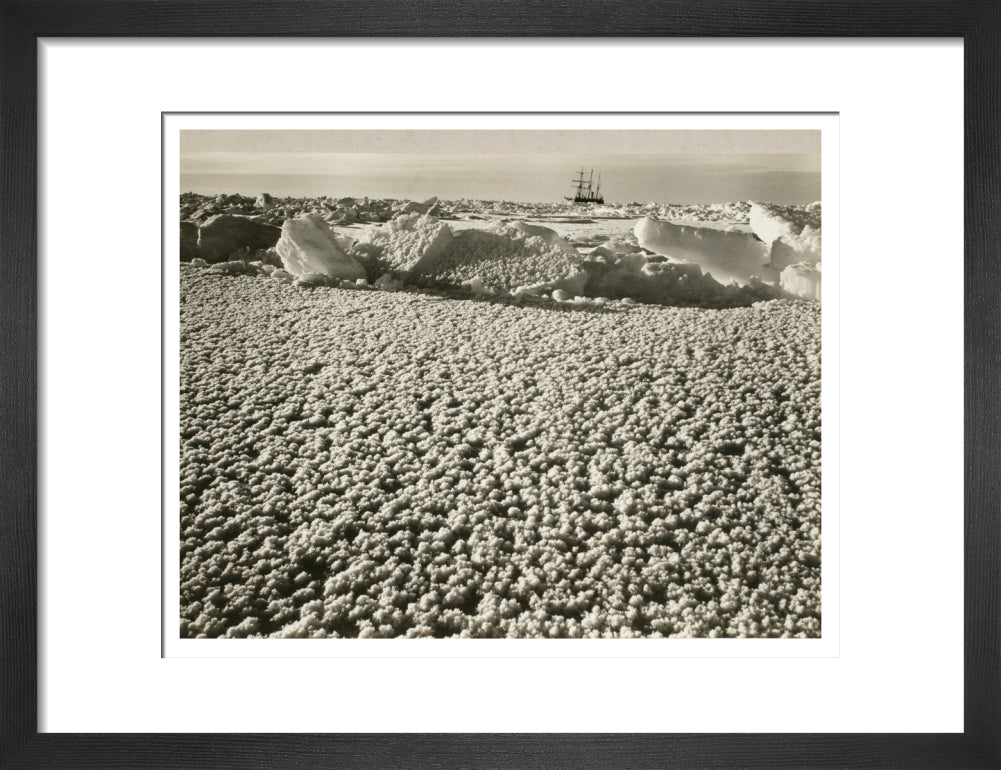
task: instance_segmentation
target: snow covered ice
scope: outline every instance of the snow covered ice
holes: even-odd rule
[[[304,215],[293,219],[286,220],[275,248],[286,271],[295,276],[314,274],[331,278],[348,279],[366,278],[366,270],[353,258],[343,252],[342,246],[323,220],[311,215]]]
[[[789,265],[798,263],[815,264],[821,261],[821,233],[820,204],[816,203],[805,207],[779,206],[754,202],[749,209],[749,222],[752,232],[763,242],[771,246],[771,261],[774,267],[781,270]]]
[[[645,306],[554,313],[539,307],[433,298],[405,292],[302,291],[264,278],[233,278],[184,267],[181,467],[182,635],[191,636],[813,636],[819,634],[819,305],[782,302],[722,311]],[[288,320],[275,324],[276,308]]]
[[[410,213],[395,218],[386,225],[369,227],[360,240],[359,246],[365,244],[372,247],[366,251],[382,261],[388,269],[414,276],[434,271],[453,240],[453,233],[448,225],[426,214]]]
[[[666,222],[647,216],[635,225],[635,235],[640,246],[678,261],[696,264],[721,282],[735,281],[742,284],[757,282],[779,286],[788,293],[808,299],[820,300],[819,271],[792,270],[787,274],[783,272],[794,265],[806,267],[818,266],[821,261],[821,238],[820,203],[804,207],[782,206],[751,202],[748,211],[750,233]]]
[[[742,282],[748,282],[753,279],[764,280],[768,277],[769,248],[751,234],[725,231],[709,228],[673,224],[647,217],[636,224],[635,233],[640,246],[656,253],[673,258],[678,261],[698,264],[720,281],[736,280]]]
[[[182,637],[362,638],[371,637],[817,637],[821,634],[820,206],[618,204],[577,212],[556,205],[441,200],[287,199],[182,198],[182,211],[204,223],[221,211],[253,209],[282,232],[272,251],[244,246],[210,266],[187,239],[180,272],[180,633]]]
[[[791,294],[809,299],[820,300],[821,296],[821,264],[812,265],[804,263],[794,265],[789,265],[782,272],[780,279],[782,288]]]

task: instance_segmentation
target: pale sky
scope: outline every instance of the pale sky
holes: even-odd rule
[[[791,135],[806,132],[768,132],[764,142],[756,131],[755,140],[709,137],[710,132],[700,132],[694,142],[662,141],[666,132],[659,132],[656,141],[647,141],[638,133],[612,136],[603,144],[601,132],[581,132],[589,141],[575,135],[565,142],[538,141],[538,131],[512,142],[510,132],[497,132],[505,141],[478,142],[485,150],[503,146],[504,152],[447,151],[456,145],[449,132],[425,132],[433,137],[396,136],[383,131],[366,146],[385,147],[420,146],[421,152],[335,152],[315,150],[338,143],[291,141],[300,138],[285,132],[262,143],[257,139],[246,152],[247,141],[182,141],[180,180],[181,192],[258,194],[264,191],[276,196],[314,197],[319,196],[424,199],[434,196],[444,199],[470,198],[532,202],[556,202],[573,193],[571,181],[581,167],[601,174],[602,191],[607,202],[639,202],[706,203],[747,200],[781,203],[809,203],[820,199],[820,152],[644,152],[646,148],[670,146],[690,148],[761,147],[804,146]],[[519,152],[521,147],[565,148],[576,151]],[[594,146],[614,145],[617,153],[593,152]],[[277,147],[291,147],[297,151],[279,151]],[[341,145],[359,145],[345,139]],[[242,151],[225,151],[230,145]]]

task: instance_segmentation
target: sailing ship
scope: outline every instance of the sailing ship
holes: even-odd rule
[[[565,197],[565,200],[577,203],[594,203],[603,204],[604,200],[600,191],[600,171],[599,173],[597,185],[594,185],[594,173],[592,168],[589,175],[585,175],[585,171],[582,167],[576,178],[570,182],[574,185],[575,193],[573,197]]]

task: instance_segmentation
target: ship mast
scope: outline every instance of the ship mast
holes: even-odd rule
[[[599,171],[597,186],[595,186],[593,168],[588,172],[582,167],[575,178],[570,182],[575,188],[575,194],[573,198],[566,198],[566,200],[578,203],[604,203],[600,193],[601,175]]]

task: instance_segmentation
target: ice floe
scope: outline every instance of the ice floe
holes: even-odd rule
[[[275,248],[281,258],[284,269],[289,273],[296,276],[303,276],[310,273],[316,273],[323,276],[353,280],[366,277],[365,269],[355,259],[344,252],[333,234],[321,218],[311,215],[307,215],[285,221],[281,231],[281,236]]]

